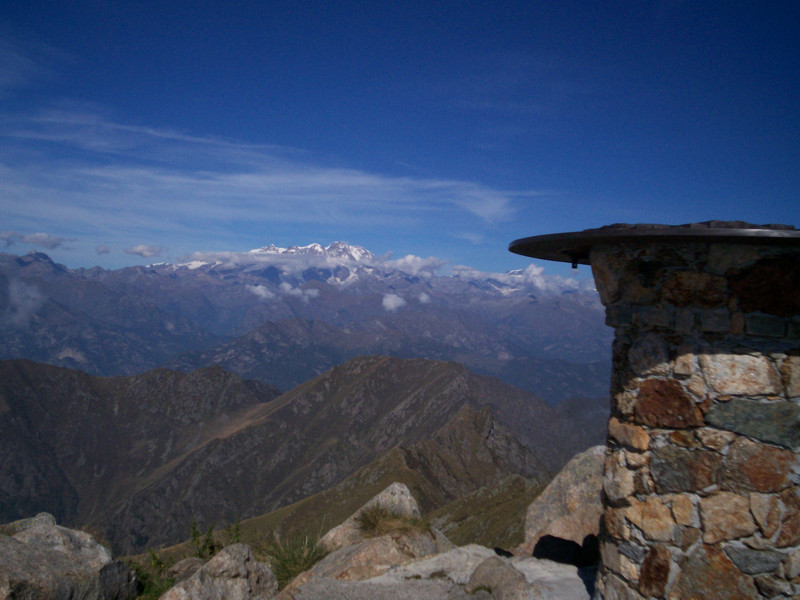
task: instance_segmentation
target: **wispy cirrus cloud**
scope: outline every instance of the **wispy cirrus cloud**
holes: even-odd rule
[[[159,245],[140,244],[129,248],[125,248],[124,251],[127,254],[140,256],[146,258],[156,257],[161,255],[165,248],[163,246]]]
[[[221,237],[229,236],[241,225],[297,226],[329,224],[352,227],[404,227],[441,222],[442,226],[456,221],[487,226],[506,221],[514,215],[514,195],[471,181],[396,176],[316,164],[302,153],[282,148],[245,144],[154,129],[125,126],[94,114],[53,111],[36,117],[11,119],[0,116],[0,209],[17,222],[57,226],[81,233],[98,232],[121,237],[121,245],[146,232],[189,237],[202,230]]]
[[[49,231],[65,240],[81,239],[86,260],[109,254],[108,247],[125,248],[127,254],[146,258],[159,255],[136,249],[143,238],[168,246],[178,255],[209,248],[242,248],[243,240],[281,239],[293,243],[340,238],[385,239],[374,232],[382,230],[399,239],[439,240],[443,232],[497,228],[515,217],[520,195],[533,196],[538,192],[505,190],[467,179],[400,174],[342,166],[342,158],[324,159],[302,149],[263,143],[259,144],[131,122],[116,116],[110,108],[63,98],[46,104],[28,103],[23,110],[0,106],[0,209],[10,230]],[[5,91],[23,90],[38,81],[58,78],[59,66],[70,60],[45,46],[26,43],[0,31],[0,98]],[[7,245],[21,240],[8,237],[0,239]],[[117,252],[110,261],[125,260]],[[398,245],[379,248],[383,253]]]

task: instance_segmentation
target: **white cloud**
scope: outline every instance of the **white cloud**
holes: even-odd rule
[[[427,304],[431,302],[431,298],[430,297],[427,293],[423,292],[419,294],[418,298],[419,302],[423,304]]]
[[[393,268],[414,275],[429,276],[433,274],[445,265],[445,261],[434,257],[423,258],[415,255],[408,255],[402,258],[394,260],[390,259],[386,259],[380,262],[383,266]]]
[[[518,289],[528,289],[533,291],[558,293],[567,290],[574,290],[581,289],[582,285],[577,280],[556,275],[544,275],[544,268],[535,264],[531,264],[523,270],[518,270],[505,273],[484,272],[468,266],[460,265],[453,267],[453,276],[468,280],[493,280],[502,285]]]
[[[263,300],[269,300],[275,298],[275,294],[269,290],[266,286],[260,285],[247,285],[246,288],[247,290]]]
[[[399,296],[395,294],[387,294],[383,296],[382,303],[384,309],[390,312],[393,312],[407,304],[406,300]]]
[[[136,255],[147,258],[159,256],[164,249],[164,247],[160,245],[155,245],[141,244],[129,248],[125,248],[124,252],[131,255]]]
[[[68,240],[61,236],[52,235],[44,233],[35,233],[31,234],[20,236],[19,241],[27,244],[44,246],[45,248],[52,249],[62,246],[66,242],[75,240]]]
[[[12,280],[8,286],[8,303],[5,309],[0,314],[0,322],[16,327],[26,327],[31,317],[45,302],[45,296],[34,286],[18,280]]]
[[[108,254],[111,252],[110,248],[106,245],[100,244],[95,247],[95,252],[99,255]]]
[[[73,239],[69,239],[59,236],[43,233],[23,234],[13,231],[5,231],[0,234],[0,240],[4,241],[6,248],[17,242],[44,247],[51,250],[63,246],[65,242],[76,241]]]
[[[295,287],[287,282],[282,282],[279,286],[279,292],[284,295],[301,299],[306,303],[311,298],[316,298],[319,294],[319,290],[314,288],[301,289],[300,287]]]

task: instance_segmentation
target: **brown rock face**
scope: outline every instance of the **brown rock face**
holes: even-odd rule
[[[720,482],[722,488],[727,490],[734,491],[773,492],[779,491],[791,485],[792,467],[795,461],[794,452],[763,444],[757,444],[745,438],[741,438],[732,444],[725,462],[725,469],[721,471]]]
[[[639,581],[639,591],[646,596],[654,596],[661,597],[664,595],[669,576],[670,568],[671,555],[668,549],[663,544],[658,544],[653,547],[645,558],[641,568],[641,573]]]
[[[653,540],[664,541],[669,541],[672,539],[675,526],[670,510],[658,497],[649,496],[642,507],[642,516],[641,527],[646,538]]]
[[[667,597],[671,600],[684,600],[690,598],[709,600],[756,600],[759,596],[752,579],[743,575],[723,552],[712,546],[702,545],[689,554],[683,567]]]
[[[784,511],[780,533],[776,542],[776,546],[781,547],[785,547],[800,544],[800,496],[797,487],[785,490],[781,495],[781,500],[784,505]]]
[[[779,501],[776,496],[769,494],[750,494],[750,509],[760,529],[765,537],[770,538],[775,534],[781,523],[781,509]]]
[[[617,441],[621,445],[630,447],[639,450],[647,450],[649,446],[650,440],[648,433],[642,427],[621,422],[616,417],[612,417],[609,422],[609,436]]]
[[[743,269],[741,273],[731,279],[730,286],[734,293],[738,297],[740,309],[745,312],[753,312],[757,311],[786,317],[800,313],[800,296],[796,293],[800,286],[800,261],[788,256],[775,258],[767,258],[760,260],[749,268]]]
[[[638,400],[634,410],[635,419],[637,423],[653,427],[665,427],[674,428],[695,427],[703,425],[703,419],[701,411],[676,381],[668,380],[651,379],[642,383],[639,389]]]

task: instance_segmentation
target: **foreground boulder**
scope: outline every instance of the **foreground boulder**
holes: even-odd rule
[[[332,529],[319,541],[331,553],[309,570],[295,578],[279,595],[279,600],[291,600],[298,589],[314,579],[329,579],[341,581],[358,581],[368,579],[384,573],[391,568],[454,547],[441,533],[428,528],[421,519],[418,505],[405,484],[393,483],[370,500],[340,525]],[[377,531],[366,531],[363,518],[369,511],[378,509],[381,522],[375,523]]]
[[[381,575],[363,580],[353,581],[324,577],[298,578],[300,585],[294,585],[291,595],[280,594],[279,599],[308,600],[411,600],[423,598],[444,600],[590,600],[590,593],[574,566],[527,557],[500,558],[493,550],[477,545],[468,545],[440,554],[391,568]]]
[[[268,566],[255,559],[249,546],[242,544],[233,544],[222,550],[187,579],[178,583],[161,596],[161,600],[270,600],[277,594],[278,584],[276,578]]]
[[[43,600],[126,600],[135,598],[138,594],[138,586],[133,571],[122,562],[113,560],[108,549],[96,542],[89,533],[58,526],[53,516],[42,512],[35,517],[14,522],[3,527],[5,534],[0,533],[0,600],[21,598]]]
[[[592,544],[588,541],[598,535],[603,512],[601,502],[603,469],[605,446],[595,446],[573,457],[537,498],[528,507],[525,520],[525,542],[517,548],[516,553],[525,556],[544,556],[536,552],[537,545],[549,552],[552,547],[562,554],[570,554],[563,549],[571,542],[579,549]]]
[[[416,501],[405,484],[395,482],[371,499],[352,515],[339,525],[330,530],[319,542],[329,550],[334,550],[343,546],[354,544],[364,540],[365,536],[359,524],[359,518],[364,512],[377,507],[384,509],[387,513],[408,519],[419,519],[421,515]]]
[[[363,514],[376,506],[381,506],[394,515],[401,512],[412,520],[419,516],[417,505],[407,488],[400,484],[393,484],[323,538],[332,552],[310,570],[298,576],[278,595],[277,600],[407,600],[429,598],[440,600],[589,600],[592,589],[585,584],[578,567],[530,557],[499,558],[494,550],[474,544],[456,548],[437,532],[425,528],[400,528],[375,537],[368,537],[363,530]]]

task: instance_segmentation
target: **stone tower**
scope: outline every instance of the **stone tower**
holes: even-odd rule
[[[596,286],[606,310],[606,323],[615,329],[611,383],[611,408],[604,475],[604,512],[601,534],[602,565],[597,580],[598,599],[779,598],[800,596],[800,292],[800,232],[789,226],[763,226],[715,221],[682,226],[618,225],[580,232],[526,238],[511,243],[511,251],[533,257],[591,265]]]

